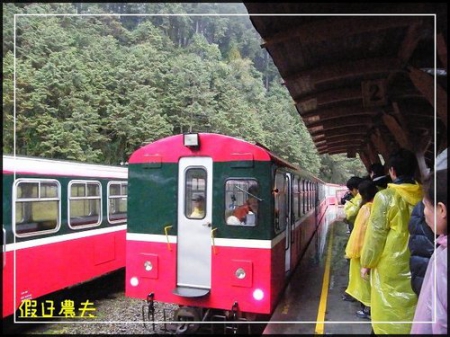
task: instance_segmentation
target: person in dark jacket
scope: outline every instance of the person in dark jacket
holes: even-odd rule
[[[429,260],[434,251],[434,247],[435,235],[425,221],[424,210],[424,205],[421,200],[414,208],[411,215],[411,218],[408,225],[410,236],[408,245],[411,255],[410,259],[411,281],[412,288],[415,293],[419,295],[422,284]]]
[[[387,184],[391,182],[390,176],[386,174],[384,166],[380,163],[376,162],[376,163],[371,164],[369,168],[369,176],[372,180],[377,186],[379,190],[382,189],[387,188]]]
[[[424,205],[421,200],[414,208],[412,212],[410,221],[408,225],[410,235],[408,245],[411,255],[410,259],[411,283],[413,291],[419,296],[426,270],[431,256],[435,249],[435,242],[436,236],[426,222],[424,212]],[[436,157],[435,164],[435,170],[438,171],[443,169],[447,169],[447,148]]]

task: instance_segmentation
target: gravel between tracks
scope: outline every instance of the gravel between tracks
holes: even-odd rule
[[[84,317],[62,318],[57,313],[59,309],[55,310],[55,315],[60,317],[47,319],[47,322],[3,324],[3,334],[34,334],[57,335],[73,334],[78,335],[104,335],[108,334],[121,335],[157,334],[161,335],[176,334],[176,328],[181,328],[179,324],[164,324],[164,314],[167,319],[172,318],[173,312],[179,306],[154,301],[154,314],[155,322],[154,329],[151,319],[148,314],[148,304],[145,300],[126,297],[124,292],[125,284],[125,272],[122,270],[83,284],[62,291],[37,300],[39,306],[49,300],[53,301],[55,307],[64,300],[73,300],[76,304],[88,301],[94,304],[89,307],[96,309],[91,313],[96,316],[92,318]],[[224,326],[206,324],[201,326],[196,334],[224,334]],[[246,331],[245,325],[239,325],[238,332]],[[256,332],[260,327],[255,326],[251,329]],[[31,322],[30,317],[24,320]]]
[[[91,335],[102,334],[174,334],[164,330],[164,323],[155,324],[154,330],[151,322],[147,321],[148,317],[147,313],[148,305],[145,300],[129,298],[125,296],[125,274],[124,269],[111,274],[51,295],[38,300],[38,307],[47,300],[52,300],[55,306],[65,300],[72,300],[77,303],[88,301],[95,304],[91,305],[96,310],[90,313],[96,316],[92,318],[85,318],[75,317],[46,319],[52,323],[37,322],[37,323],[12,323],[12,317],[3,323],[3,333],[10,334],[56,334],[60,335],[67,334],[87,334]],[[166,304],[154,301],[155,321],[163,322],[163,309],[176,309],[176,305]],[[145,304],[144,314],[146,319],[144,327],[142,308]],[[32,319],[26,318],[27,322]]]
[[[123,334],[172,334],[169,332],[162,330],[163,324],[155,324],[155,329],[154,331],[151,322],[146,322],[146,327],[144,327],[142,315],[142,305],[146,305],[145,301],[125,297],[124,292],[119,292],[110,295],[106,298],[99,299],[94,301],[96,310],[96,317],[82,322],[64,323],[68,321],[73,321],[73,319],[67,319],[63,322],[58,322],[47,324],[35,324],[27,330],[26,334]],[[163,321],[162,308],[167,307],[167,305],[161,303],[155,302],[155,320],[159,321]]]

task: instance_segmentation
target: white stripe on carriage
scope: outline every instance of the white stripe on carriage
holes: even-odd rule
[[[53,236],[42,238],[34,238],[23,242],[19,242],[11,243],[7,244],[5,250],[7,251],[11,251],[28,248],[45,245],[61,242],[77,239],[94,236],[110,233],[122,231],[126,230],[127,225],[123,224],[125,225],[111,226],[105,228],[101,228],[89,230],[85,230],[68,234],[53,235]]]
[[[216,238],[214,238],[214,244],[218,247],[230,247],[251,248],[270,249],[276,246],[279,242],[284,241],[285,237],[285,233],[284,232],[271,240],[242,239]],[[132,241],[148,242],[167,243],[169,240],[169,243],[177,243],[177,236],[169,235],[170,236],[162,235],[149,234],[135,233],[127,233],[126,239]]]
[[[29,158],[8,156],[4,155],[3,158],[3,171],[19,174],[24,174],[37,175],[41,174],[63,176],[101,178],[113,178],[126,180],[128,176],[128,171],[127,167],[112,166],[96,164],[82,163],[72,162],[68,161],[52,160],[37,158]]]

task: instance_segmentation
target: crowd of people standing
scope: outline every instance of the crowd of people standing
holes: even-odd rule
[[[351,200],[345,200],[344,211],[350,234],[345,251],[345,257],[350,260],[349,282],[342,299],[360,301],[362,309],[356,312],[357,317],[371,320],[372,334],[434,334],[447,332],[447,171],[447,149],[437,157],[434,170],[420,183],[415,178],[418,167],[414,152],[401,148],[391,156],[386,164],[387,175],[379,162],[370,166],[368,178],[351,177],[346,184],[352,196]],[[438,281],[433,282],[435,274]]]

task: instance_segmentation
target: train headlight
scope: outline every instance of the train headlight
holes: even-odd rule
[[[255,289],[253,293],[253,298],[258,301],[262,300],[264,297],[264,292],[260,289]]]
[[[240,279],[244,279],[246,277],[246,273],[244,269],[242,268],[238,268],[235,272],[235,274],[236,278]]]
[[[153,268],[153,264],[149,261],[145,261],[144,265],[144,269],[147,271],[151,271]]]
[[[139,284],[139,279],[136,277],[132,277],[130,280],[130,282],[131,286],[135,287],[136,286]]]
[[[199,146],[199,135],[195,133],[192,133],[188,134],[184,134],[183,136],[183,140],[184,146],[189,147],[198,148]]]

